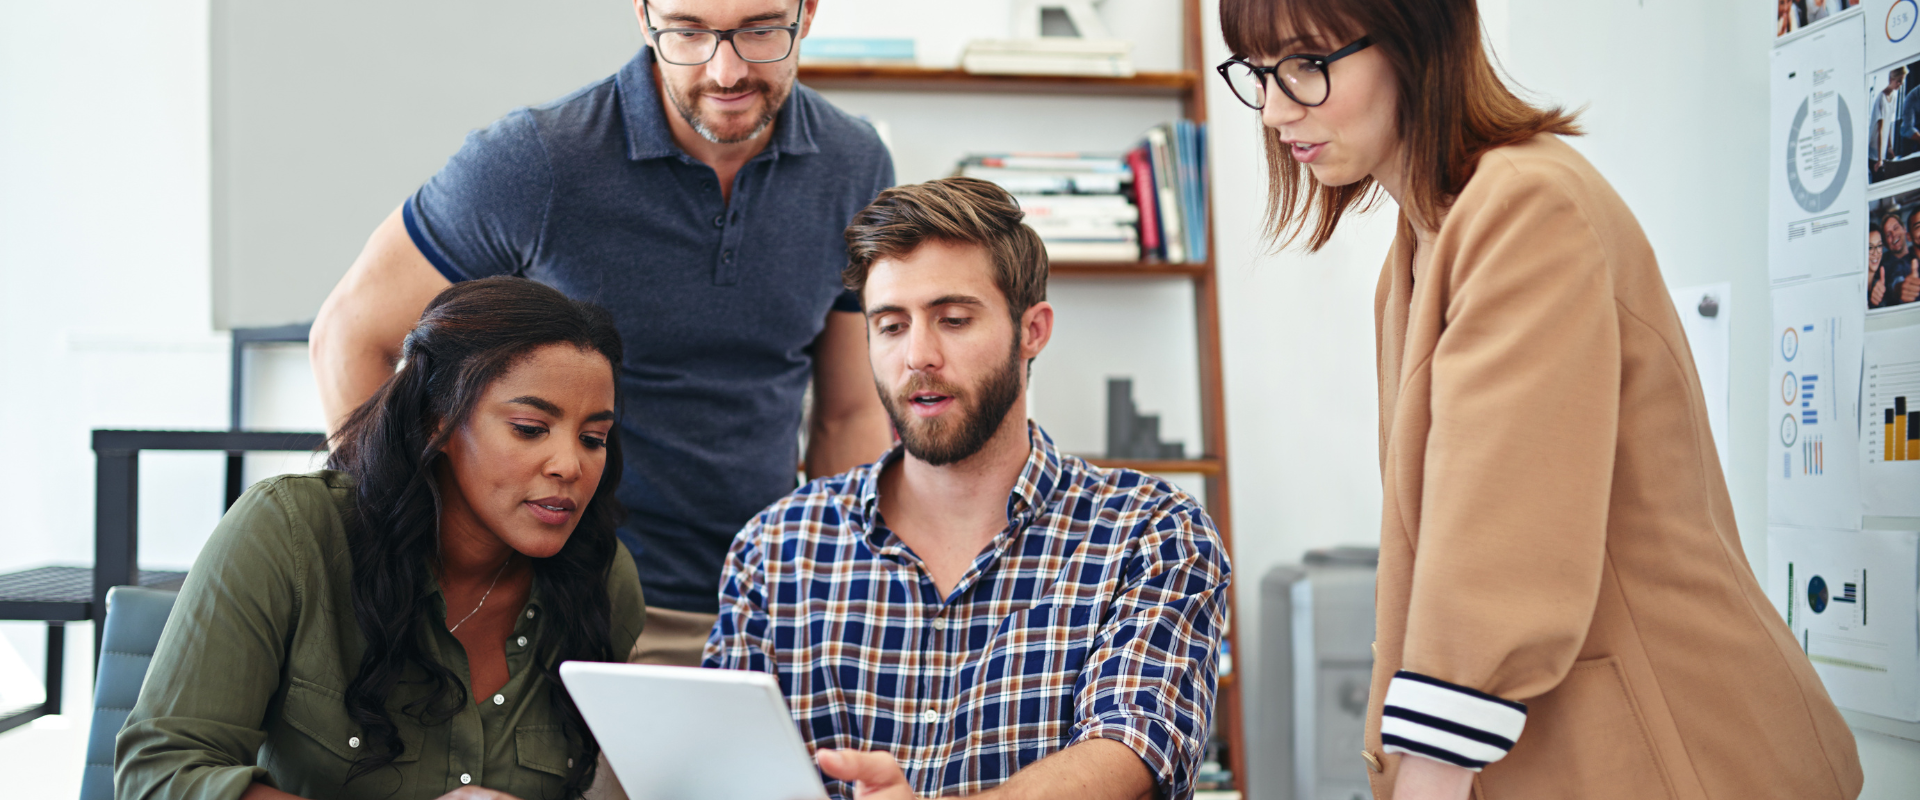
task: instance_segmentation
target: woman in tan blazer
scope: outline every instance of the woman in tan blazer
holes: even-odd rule
[[[1268,223],[1275,238],[1324,245],[1345,212],[1365,206],[1376,186],[1397,200],[1402,218],[1376,297],[1384,513],[1377,595],[1377,646],[1364,754],[1378,798],[1850,798],[1862,787],[1853,738],[1781,618],[1763,595],[1741,547],[1688,345],[1649,244],[1629,209],[1587,161],[1557,137],[1579,133],[1570,114],[1530,107],[1505,88],[1485,57],[1472,0],[1222,0],[1223,32],[1236,57],[1219,68],[1241,101],[1262,111],[1272,187]]]

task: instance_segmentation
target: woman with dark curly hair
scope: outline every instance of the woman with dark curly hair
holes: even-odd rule
[[[116,795],[142,798],[332,798],[530,800],[580,796],[593,781],[599,748],[557,679],[557,665],[564,660],[613,661],[628,651],[644,623],[642,597],[633,561],[615,539],[619,469],[614,365],[621,363],[621,343],[605,311],[525,279],[493,278],[460,283],[436,296],[406,339],[399,368],[335,435],[327,471],[273,478],[253,486],[226,515],[194,565],[162,637],[139,699],[116,743]]]

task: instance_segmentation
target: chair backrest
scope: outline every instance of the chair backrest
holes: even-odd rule
[[[84,800],[114,800],[114,742],[138,697],[153,654],[177,595],[173,592],[130,586],[115,586],[107,594],[108,606],[93,698],[93,712],[80,797]]]

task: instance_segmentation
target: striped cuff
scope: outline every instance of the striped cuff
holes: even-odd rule
[[[1391,679],[1384,703],[1381,736],[1385,752],[1417,755],[1477,771],[1505,756],[1520,735],[1526,719],[1526,705],[1419,674],[1402,670]]]

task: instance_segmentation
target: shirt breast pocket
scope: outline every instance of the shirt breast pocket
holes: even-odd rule
[[[573,761],[563,728],[559,725],[527,725],[514,728],[514,733],[517,763],[520,768],[513,780],[513,793],[526,800],[540,800],[560,797],[567,777],[572,769]]]
[[[348,796],[381,796],[398,787],[401,779],[389,769],[361,776],[348,785],[345,781],[355,762],[371,750],[363,732],[348,714],[343,693],[323,685],[298,678],[291,678],[279,719],[295,736],[270,736],[268,758],[263,761],[283,790],[299,794],[298,787],[333,787],[326,790],[338,792],[341,787],[349,788]],[[400,730],[404,751],[392,762],[402,770],[421,758],[422,732],[400,720]]]

